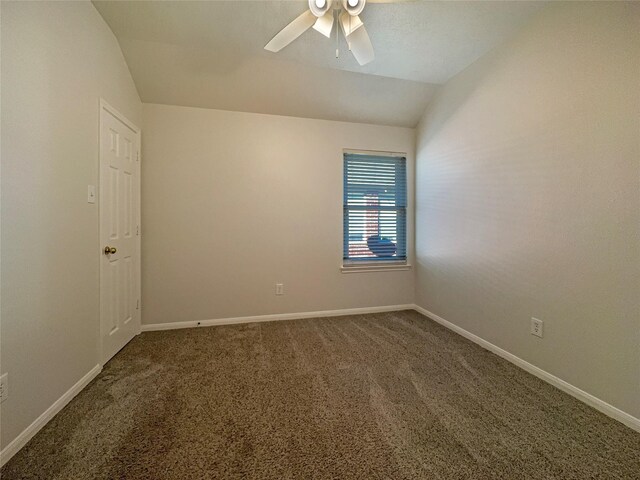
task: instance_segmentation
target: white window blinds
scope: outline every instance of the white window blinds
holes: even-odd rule
[[[344,153],[344,217],[343,258],[345,263],[366,262],[389,262],[406,261],[406,216],[407,198],[406,175],[406,158],[400,157],[364,154]]]

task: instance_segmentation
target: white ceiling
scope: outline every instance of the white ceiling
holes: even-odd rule
[[[474,1],[470,2],[422,1],[383,4],[369,3],[361,15],[375,49],[376,59],[364,67],[359,66],[341,40],[339,59],[335,58],[336,41],[311,30],[276,55],[262,48],[276,33],[307,8],[306,1],[93,1],[118,39],[143,102],[180,105],[412,127],[416,125],[437,85],[443,83],[510,36],[541,6],[540,2],[514,1]]]

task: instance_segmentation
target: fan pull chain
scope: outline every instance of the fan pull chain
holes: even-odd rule
[[[331,13],[333,14],[335,19],[334,21],[336,26],[335,31],[336,29],[336,59],[340,58],[339,57],[339,17],[337,16],[335,11]]]

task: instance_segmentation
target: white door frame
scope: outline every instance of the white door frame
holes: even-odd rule
[[[141,332],[141,313],[142,309],[141,294],[141,238],[142,234],[141,211],[141,164],[142,160],[141,147],[141,129],[115,108],[102,98],[100,98],[99,103],[98,148],[99,146],[98,179],[98,196],[99,212],[98,216],[99,236],[98,254],[99,256],[99,276],[98,286],[100,294],[99,309],[99,328],[98,357],[100,360],[100,365],[104,365],[106,362],[104,358],[104,338],[102,334],[103,328],[102,322],[104,322],[102,304],[102,258],[104,245],[102,245],[103,239],[102,223],[103,205],[101,188],[102,146],[101,142],[102,128],[102,114],[103,110],[112,115],[129,128],[135,132],[138,144],[138,191],[139,193],[137,202],[138,230],[136,245],[137,250],[136,255],[137,264],[135,269],[136,285],[137,283],[138,312],[134,320],[136,323],[136,336]]]

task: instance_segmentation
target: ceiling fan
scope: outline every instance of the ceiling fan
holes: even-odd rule
[[[276,35],[264,48],[272,52],[277,52],[292,42],[311,27],[330,39],[334,23],[338,23],[348,44],[350,50],[360,65],[364,65],[372,61],[375,57],[371,42],[363,23],[359,17],[365,6],[366,0],[308,0],[309,9],[294,20]]]

